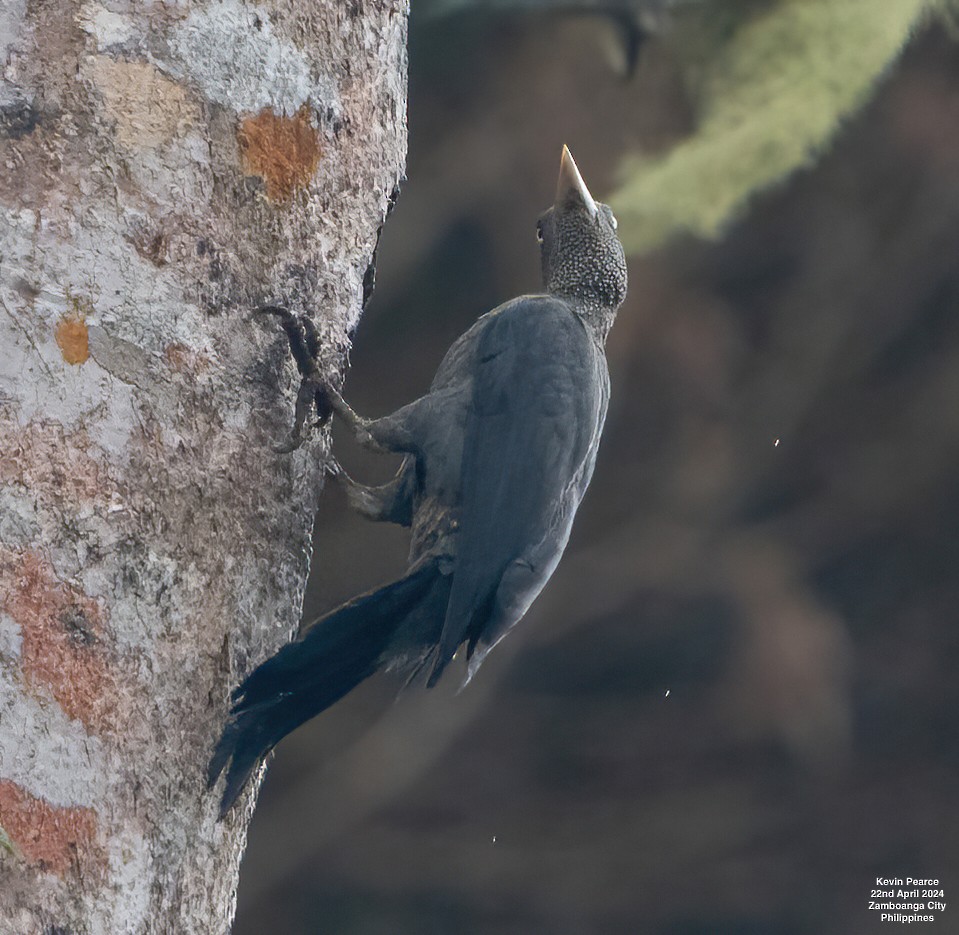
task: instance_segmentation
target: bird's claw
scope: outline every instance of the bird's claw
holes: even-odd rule
[[[331,419],[334,409],[332,399],[333,389],[325,384],[316,384],[313,388],[313,395],[316,412],[318,417],[315,423],[316,426],[321,427],[326,425]]]
[[[320,344],[319,334],[312,320],[306,315],[294,315],[289,309],[279,305],[262,305],[253,310],[253,316],[272,315],[278,317],[289,341],[290,349],[301,377],[301,381],[297,396],[294,424],[289,440],[274,447],[276,453],[289,453],[301,445],[304,439],[304,428],[324,427],[329,421],[334,410],[335,391],[321,380],[317,362]],[[315,409],[317,417],[316,421],[307,421],[311,409]]]

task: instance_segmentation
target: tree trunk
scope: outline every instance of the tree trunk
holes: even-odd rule
[[[322,484],[323,438],[289,455],[272,451],[292,425],[295,376],[276,322],[252,319],[251,308],[272,301],[312,314],[321,334],[323,365],[335,379],[361,309],[367,268],[405,153],[406,4],[401,0],[277,0],[259,5],[243,0],[162,4],[11,0],[0,13],[0,541],[0,931],[20,933],[226,933],[253,794],[222,823],[216,822],[217,794],[205,790],[205,767],[226,715],[230,687],[294,633],[308,569],[313,508]]]

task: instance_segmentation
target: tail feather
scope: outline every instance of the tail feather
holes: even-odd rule
[[[221,806],[221,817],[229,810],[264,755],[285,736],[341,698],[389,661],[383,657],[399,627],[419,619],[432,601],[440,575],[436,563],[426,563],[399,580],[349,602],[317,621],[297,640],[284,647],[258,667],[234,690],[231,716],[216,747],[208,769],[208,787],[212,787],[225,768],[227,775]]]
[[[282,735],[275,737],[274,720],[264,710],[252,709],[231,717],[215,750],[208,771],[208,787],[212,787],[227,764],[225,786],[219,814],[220,818],[225,817],[263,757],[269,752]]]

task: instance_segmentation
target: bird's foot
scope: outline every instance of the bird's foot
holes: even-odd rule
[[[253,314],[269,314],[277,317],[287,335],[291,351],[302,379],[296,401],[294,425],[289,438],[273,449],[279,453],[289,453],[301,445],[304,439],[304,427],[321,427],[326,425],[334,412],[352,432],[361,445],[376,451],[390,450],[390,446],[374,434],[372,420],[364,419],[353,410],[338,391],[325,380],[318,365],[320,341],[316,327],[307,315],[296,316],[283,306],[270,306],[259,307]],[[307,426],[307,418],[314,409],[318,419]]]
[[[253,313],[259,315],[270,314],[278,318],[288,338],[291,352],[301,377],[296,403],[294,425],[287,440],[275,446],[274,451],[278,453],[289,453],[299,447],[304,439],[304,429],[324,426],[328,423],[334,409],[331,396],[339,398],[339,394],[325,383],[320,374],[318,360],[320,342],[317,330],[311,319],[305,315],[296,316],[285,307],[269,305],[257,308]],[[315,421],[308,423],[309,414],[315,410],[317,417]]]

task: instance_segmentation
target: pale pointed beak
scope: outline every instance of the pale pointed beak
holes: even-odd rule
[[[554,205],[557,210],[577,203],[583,207],[592,219],[596,217],[598,209],[595,202],[587,188],[568,148],[565,144],[562,153],[561,162]]]

